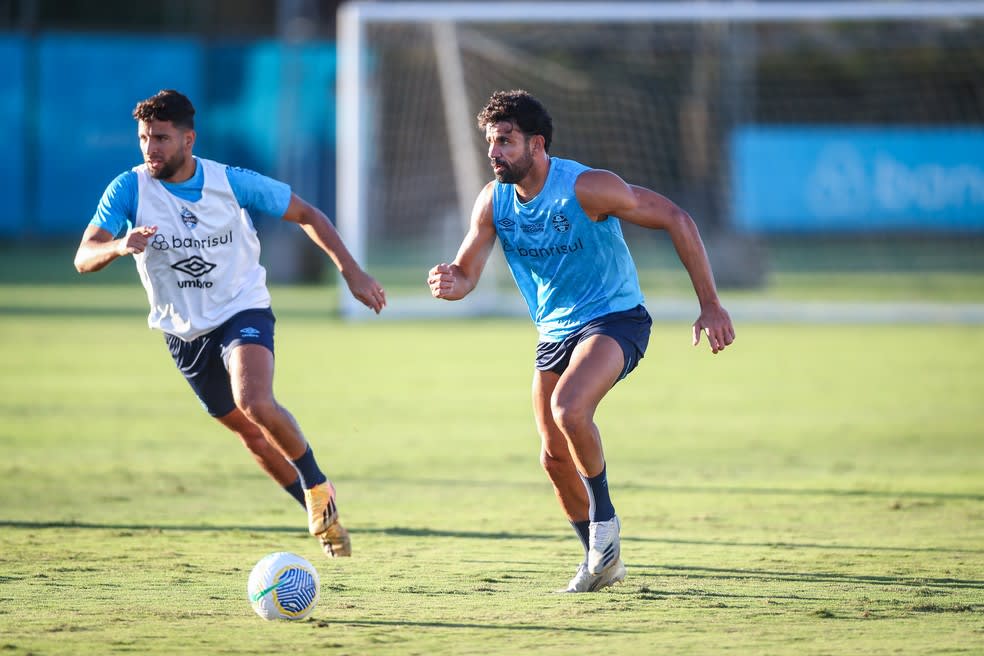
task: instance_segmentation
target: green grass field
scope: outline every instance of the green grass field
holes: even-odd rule
[[[0,279],[0,654],[750,654],[982,654],[984,646],[984,325],[739,324],[736,346],[717,356],[690,347],[687,323],[657,323],[643,366],[611,393],[597,418],[605,440],[612,494],[623,523],[623,557],[630,572],[624,584],[594,595],[557,595],[580,561],[580,549],[540,468],[528,392],[536,334],[526,320],[343,323],[334,316],[335,288],[274,288],[278,316],[277,395],[303,425],[321,463],[338,487],[343,518],[352,533],[354,558],[329,562],[306,531],[303,511],[260,472],[242,446],[204,413],[171,362],[160,335],[145,329],[145,299],[127,263],[101,277],[71,278],[38,267],[39,284],[28,284],[18,263],[29,256],[6,253]],[[309,621],[268,624],[254,615],[246,598],[246,578],[256,559],[279,549],[298,552],[319,567],[322,599]]]

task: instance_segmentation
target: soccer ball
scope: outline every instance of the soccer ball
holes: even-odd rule
[[[298,620],[306,618],[314,609],[320,597],[320,582],[317,570],[304,558],[289,552],[276,552],[268,555],[257,562],[250,574],[248,581],[248,597],[253,608],[258,615],[267,620]]]

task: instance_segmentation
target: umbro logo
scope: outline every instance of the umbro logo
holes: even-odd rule
[[[172,268],[197,278],[212,271],[218,265],[206,261],[197,254],[171,265]]]
[[[514,221],[508,218],[504,218],[499,221],[499,226],[503,228],[511,228],[516,225]]]
[[[240,336],[244,338],[253,339],[258,338],[261,334],[259,330],[253,327],[245,327],[240,330]]]

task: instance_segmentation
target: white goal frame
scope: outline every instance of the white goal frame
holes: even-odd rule
[[[671,23],[813,21],[875,21],[984,18],[984,2],[956,0],[938,3],[921,0],[875,1],[871,0],[816,2],[758,2],[746,0],[676,0],[664,2],[584,2],[514,2],[358,1],[341,4],[338,14],[338,63],[336,143],[337,164],[336,223],[339,233],[358,263],[366,263],[365,213],[370,165],[365,139],[368,134],[369,101],[366,96],[367,67],[364,55],[367,25],[383,23],[431,23],[440,62],[441,88],[449,107],[447,128],[452,142],[456,187],[464,232],[474,198],[470,190],[479,190],[486,180],[476,164],[468,142],[454,143],[473,129],[472,117],[479,108],[465,107],[462,74],[453,24],[474,22],[503,23],[573,22],[617,23],[643,21]],[[340,310],[344,318],[366,318],[373,315],[345,290],[340,295]],[[501,304],[493,297],[458,308],[469,314],[502,313]],[[434,303],[433,315],[456,313],[451,307],[462,303]],[[395,308],[389,315],[397,317],[415,314]],[[498,267],[494,254],[488,267]],[[494,285],[486,293],[495,296]]]

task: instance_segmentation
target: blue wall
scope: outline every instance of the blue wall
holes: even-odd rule
[[[7,69],[0,79],[0,118],[14,137],[0,163],[0,175],[4,181],[5,203],[0,206],[0,238],[46,235],[77,236],[84,230],[106,185],[119,173],[142,162],[131,112],[136,103],[163,88],[176,88],[189,96],[196,107],[197,155],[253,169],[288,182],[297,192],[332,215],[334,211],[334,94],[336,58],[334,43],[316,42],[290,48],[277,41],[206,42],[193,38],[62,34],[50,33],[33,38],[0,34],[0,57]]]
[[[736,131],[732,143],[732,167],[734,223],[741,230],[758,233],[926,231],[935,232],[984,232],[984,128],[944,129],[883,127],[807,126],[786,127],[752,126]]]

